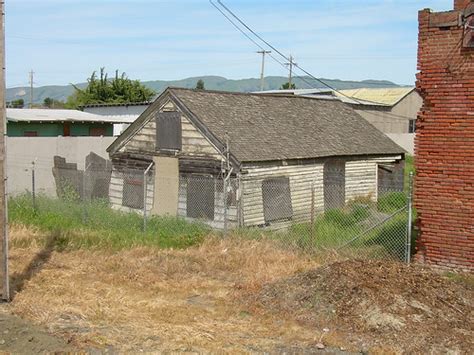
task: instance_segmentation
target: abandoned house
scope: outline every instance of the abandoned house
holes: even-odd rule
[[[321,100],[292,96],[249,94],[172,88],[167,88],[108,149],[112,164],[112,175],[109,194],[112,207],[127,210],[141,210],[144,206],[144,170],[150,166],[152,179],[147,179],[146,207],[152,214],[199,218],[218,228],[222,227],[225,215],[231,226],[276,226],[307,219],[310,206],[319,212],[340,206],[357,197],[377,199],[378,190],[388,184],[398,184],[399,189],[403,189],[404,150],[360,116],[351,108],[338,100]],[[127,172],[139,170],[132,178],[127,178]],[[226,177],[232,182],[222,187]],[[223,198],[223,190],[228,192],[227,198]]]

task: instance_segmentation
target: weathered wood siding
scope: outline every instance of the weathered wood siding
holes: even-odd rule
[[[242,176],[242,217],[244,226],[256,226],[265,224],[262,193],[262,181],[267,178],[278,176],[289,177],[293,217],[292,221],[283,221],[279,223],[272,223],[272,225],[279,226],[288,225],[295,222],[309,221],[311,217],[312,186],[314,186],[314,215],[324,212],[324,186],[323,182],[324,160],[312,164],[280,166],[268,166],[248,165],[243,168],[248,172]],[[368,197],[374,200],[377,198],[377,163],[392,162],[401,159],[401,155],[392,157],[378,157],[363,159],[352,158],[346,159],[345,168],[346,173],[345,180],[345,189],[346,203],[357,197]]]
[[[291,199],[293,211],[293,221],[304,221],[309,219],[311,214],[311,187],[314,182],[315,209],[320,212],[324,209],[323,188],[323,162],[307,165],[278,166],[254,167],[246,167],[248,173],[242,176],[242,203],[243,225],[248,226],[261,225],[265,224],[263,208],[262,189],[262,183],[264,179],[277,176],[284,176],[289,178],[290,184]]]
[[[182,149],[177,156],[202,157],[217,160],[221,160],[221,155],[215,147],[211,144],[207,138],[202,135],[183,113],[181,116],[182,130]],[[156,155],[156,119],[155,121],[156,112],[151,112],[145,120],[145,124],[120,150],[120,152],[140,153],[147,155]],[[159,112],[168,111],[179,111],[171,101],[169,101],[160,108]]]
[[[123,199],[124,173],[114,169],[112,171],[109,189],[109,201],[113,209],[119,210],[125,212],[132,212],[143,213],[143,209],[136,209],[128,207],[123,205]],[[148,175],[147,186],[147,211],[151,211],[153,204],[154,192],[153,173],[151,170]]]

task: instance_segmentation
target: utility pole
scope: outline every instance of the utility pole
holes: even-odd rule
[[[1,69],[0,74],[0,231],[1,251],[0,255],[1,261],[1,268],[0,273],[2,281],[2,299],[7,301],[10,299],[8,261],[8,229],[6,181],[6,121],[5,98],[5,16],[4,12],[5,8],[5,2],[1,0],[0,5],[0,65]]]
[[[29,73],[30,92],[30,101],[29,108],[32,108],[33,106],[33,85],[34,81],[33,80],[34,72],[32,69]]]
[[[294,62],[294,58],[290,55],[288,63],[285,63],[285,65],[289,66],[289,82],[288,80],[289,85],[289,89],[291,89],[292,85],[292,77],[293,65],[298,65],[296,64],[298,63]]]
[[[261,78],[260,76],[261,82],[261,91],[265,90],[264,89],[264,72],[265,56],[266,54],[270,54],[271,52],[272,51],[260,50],[262,51],[257,51],[257,53],[262,54],[262,58],[261,73]]]

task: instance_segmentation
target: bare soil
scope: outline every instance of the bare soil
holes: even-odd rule
[[[351,260],[336,263],[313,269],[267,285],[263,289],[253,300],[258,307],[294,319],[307,326],[326,324],[337,331],[356,348],[371,350],[382,349],[410,353],[470,353],[474,347],[474,288],[471,275],[453,277],[449,278],[422,266],[376,261]]]
[[[27,321],[7,313],[5,304],[0,304],[0,353],[29,354],[38,353],[72,352],[75,350],[71,345],[67,344],[64,340],[49,334],[39,326],[32,325],[31,321]]]

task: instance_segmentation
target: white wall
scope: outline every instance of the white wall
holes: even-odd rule
[[[85,158],[91,151],[102,157],[108,159],[107,147],[115,140],[115,137],[7,137],[7,175],[8,179],[7,184],[9,194],[16,194],[24,192],[27,190],[31,191],[31,179],[32,161],[35,161],[36,191],[52,195],[56,194],[54,178],[52,174],[53,162],[53,157],[56,155],[66,158],[67,162],[77,163],[78,169],[84,169],[85,162]]]
[[[407,151],[410,155],[414,155],[414,143],[415,133],[386,133],[386,135],[394,141],[394,142]]]
[[[86,107],[84,108],[84,112],[107,116],[121,122],[128,122],[126,123],[114,124],[114,136],[120,135],[129,125],[135,121],[135,120],[149,105],[119,105],[115,106],[108,106]]]

